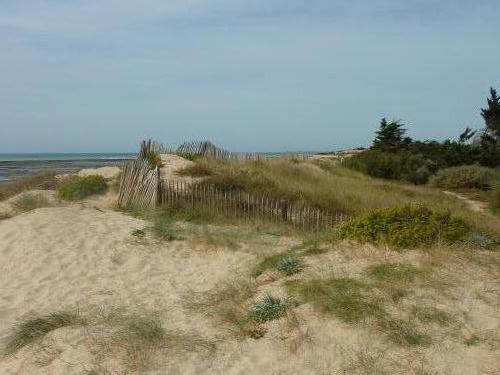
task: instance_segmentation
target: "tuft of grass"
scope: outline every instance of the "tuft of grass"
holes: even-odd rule
[[[426,346],[430,344],[432,340],[428,334],[420,332],[411,322],[399,319],[394,319],[386,317],[381,317],[378,321],[378,325],[388,336],[392,341],[400,345],[417,346]]]
[[[31,193],[27,192],[19,196],[13,203],[14,208],[18,211],[22,212],[26,212],[34,210],[40,208],[50,206],[50,203],[46,197],[40,194]]]
[[[136,229],[131,232],[132,237],[133,236],[139,238],[144,238],[146,234],[144,230],[140,229]]]
[[[256,339],[262,337],[265,333],[265,328],[248,314],[248,302],[257,291],[257,285],[253,280],[242,278],[224,284],[217,288],[213,291],[200,296],[200,300],[189,303],[190,307],[216,317],[219,322],[225,326],[229,327],[230,331],[237,336],[244,337],[251,337]]]
[[[249,315],[258,322],[262,323],[265,322],[278,319],[285,315],[286,312],[293,306],[293,302],[291,300],[270,296],[272,295],[266,295],[263,299],[256,303],[250,310]]]
[[[177,234],[173,226],[173,221],[171,216],[169,212],[164,210],[158,210],[153,214],[152,221],[152,229],[154,234],[160,239],[166,241],[172,241],[176,240],[180,238]]]
[[[107,185],[105,179],[99,175],[84,176],[86,177],[74,176],[68,177],[59,183],[57,190],[58,195],[61,199],[73,201],[80,200],[92,195],[105,193],[107,189]]]
[[[414,281],[418,277],[425,275],[427,273],[422,269],[417,267],[410,264],[396,263],[381,263],[383,264],[378,264],[368,267],[367,272],[369,275],[378,281],[383,282],[398,282],[409,283]]]
[[[162,344],[166,338],[167,334],[160,320],[151,317],[139,315],[131,315],[126,318],[124,325],[120,333],[122,338],[135,346],[139,345],[142,346],[156,346]]]
[[[353,323],[358,322],[364,319],[380,315],[384,313],[384,309],[382,305],[376,302],[370,301],[363,292],[367,287],[367,285],[355,279],[349,278],[331,278],[329,279],[295,280],[286,282],[285,285],[292,294],[299,296],[302,301],[311,303],[320,310],[327,313],[331,313],[341,320],[348,323]]]
[[[210,176],[214,174],[212,163],[206,159],[198,159],[192,164],[188,166],[177,171],[176,174],[182,176],[201,177],[205,177]]]
[[[415,248],[429,246],[440,242],[451,243],[456,243],[469,233],[470,228],[463,220],[452,217],[449,211],[434,211],[424,205],[407,205],[405,206],[376,210],[357,218],[352,219],[344,223],[339,227],[337,232],[340,237],[378,244],[385,244],[400,248]]]
[[[0,201],[1,201],[27,190],[32,190],[36,189],[43,190],[51,190],[56,188],[57,181],[55,177],[57,173],[53,172],[47,172],[45,173],[39,174],[32,176],[19,179],[13,182],[5,183],[0,185]]]
[[[302,261],[297,255],[290,255],[279,259],[279,260],[276,265],[276,269],[284,274],[288,276],[298,273],[302,270],[303,266]]]
[[[288,258],[295,255],[292,252],[288,251],[271,255],[265,258],[255,266],[252,273],[254,277],[258,277],[266,271],[268,270],[277,269],[278,263],[284,259]]]
[[[469,347],[470,346],[474,346],[479,344],[480,342],[480,337],[475,334],[472,335],[464,340],[464,344]]]
[[[11,215],[6,213],[0,213],[0,221],[3,220],[5,220],[11,218]]]
[[[24,347],[32,344],[38,341],[44,337],[49,333],[62,327],[86,325],[86,321],[79,313],[62,311],[38,317],[29,318],[19,323],[5,339],[5,346],[4,353],[7,355],[12,355]]]
[[[446,312],[437,308],[433,307],[425,306],[413,306],[411,311],[411,315],[423,323],[435,323],[441,326],[446,326],[450,324],[451,319],[450,315]]]

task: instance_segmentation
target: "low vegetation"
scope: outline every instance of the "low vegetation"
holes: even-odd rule
[[[263,299],[257,302],[251,309],[249,314],[255,320],[260,323],[278,319],[285,315],[288,309],[289,309],[294,305],[292,300],[276,297],[270,295],[266,295]]]
[[[278,265],[281,264],[282,268],[286,268],[285,263],[290,262],[286,259],[296,259],[297,266],[289,269],[296,268],[298,272],[301,263],[300,259],[292,252],[288,251],[286,252],[279,253],[268,256],[263,259],[254,267],[253,274],[256,278],[268,270],[278,270]]]
[[[346,238],[360,241],[393,246],[397,248],[414,248],[430,246],[439,243],[456,243],[469,233],[469,226],[462,220],[451,216],[450,212],[442,211],[434,211],[422,205],[408,205],[400,207],[376,210],[343,223],[338,229],[338,235],[342,238]]]
[[[156,210],[152,216],[152,230],[155,236],[160,239],[166,241],[172,241],[180,238],[177,234],[174,228],[172,218],[169,212],[165,210]]]
[[[452,167],[440,170],[431,178],[429,183],[433,186],[446,189],[476,189],[487,190],[491,189],[500,178],[500,173],[494,169],[473,165],[461,166]]]
[[[425,270],[410,264],[396,263],[381,263],[369,267],[367,270],[368,275],[374,279],[381,282],[411,283],[416,279],[427,274]]]
[[[491,193],[491,197],[490,199],[491,203],[491,207],[494,213],[500,213],[500,184],[496,186]]]
[[[446,326],[450,324],[451,319],[450,315],[446,312],[440,309],[433,307],[416,305],[412,307],[411,315],[423,323],[435,323],[441,326]]]
[[[13,205],[14,209],[20,212],[26,212],[34,210],[38,208],[46,207],[50,206],[50,202],[44,195],[35,193],[26,192],[22,194],[16,198],[12,205]]]
[[[391,317],[382,301],[369,293],[369,285],[356,279],[350,278],[332,278],[328,279],[316,279],[287,281],[285,285],[291,294],[299,296],[302,302],[310,303],[319,310],[325,313],[334,315],[343,322],[351,324],[358,324],[364,322],[373,322],[377,328],[384,332],[389,339],[397,344],[413,346],[420,345],[428,345],[432,339],[427,334],[420,332],[410,320],[398,319]]]
[[[276,267],[277,270],[288,276],[298,273],[302,270],[303,266],[301,259],[296,255],[289,255],[289,256],[282,258],[277,262]]]
[[[59,183],[57,187],[57,191],[59,198],[72,201],[80,200],[92,195],[105,193],[108,187],[104,177],[97,175],[92,175],[83,177],[77,176],[73,176],[66,178]]]
[[[5,184],[0,184],[0,201],[1,201],[18,194],[24,191],[31,190],[48,190],[55,189],[57,184],[56,175],[54,172],[49,172],[45,173],[27,177],[18,179],[13,182],[3,183]]]
[[[177,171],[176,174],[181,176],[202,177],[206,177],[212,175],[213,171],[211,163],[206,159],[198,159],[197,162],[187,166]]]
[[[78,313],[73,312],[61,311],[38,317],[29,318],[20,322],[5,339],[5,344],[4,351],[5,355],[12,355],[24,347],[32,344],[44,338],[49,333],[60,328],[74,326],[81,326],[86,324],[86,320]]]

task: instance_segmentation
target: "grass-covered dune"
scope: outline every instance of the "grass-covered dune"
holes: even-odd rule
[[[212,184],[223,190],[238,190],[262,194],[295,202],[301,201],[318,208],[334,212],[341,212],[353,216],[364,214],[376,209],[400,207],[410,204],[422,204],[433,210],[442,211],[449,211],[452,216],[460,218],[479,230],[500,235],[500,218],[490,215],[486,221],[483,216],[470,211],[465,204],[435,188],[424,186],[418,186],[373,178],[341,166],[333,161],[301,161],[291,158],[284,157],[267,161],[225,162],[202,159],[196,160],[194,165],[180,172],[185,175],[191,173],[198,176],[202,170],[207,183]]]

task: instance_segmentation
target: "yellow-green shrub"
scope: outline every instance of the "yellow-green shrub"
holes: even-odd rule
[[[346,222],[338,228],[338,234],[343,238],[347,238],[365,242],[390,245],[399,248],[415,248],[428,246],[440,241],[451,243],[461,240],[469,231],[469,227],[463,220],[451,217],[450,213],[446,211],[434,211],[422,205],[407,205],[399,207],[375,210]]]
[[[429,182],[432,186],[449,189],[471,188],[476,189],[489,190],[500,177],[500,174],[495,170],[490,168],[473,165],[467,166],[460,166],[443,169],[439,171],[431,178]]]

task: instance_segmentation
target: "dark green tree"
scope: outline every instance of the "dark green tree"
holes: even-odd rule
[[[404,137],[406,130],[403,124],[399,121],[392,121],[388,122],[386,118],[382,118],[379,129],[376,133],[376,136],[373,142],[373,148],[389,150],[393,149],[397,149],[404,145],[409,143],[412,140]]]
[[[485,121],[489,133],[497,142],[500,138],[500,97],[492,86],[490,89],[490,96],[487,100],[488,107],[484,109],[481,109],[481,115]]]

